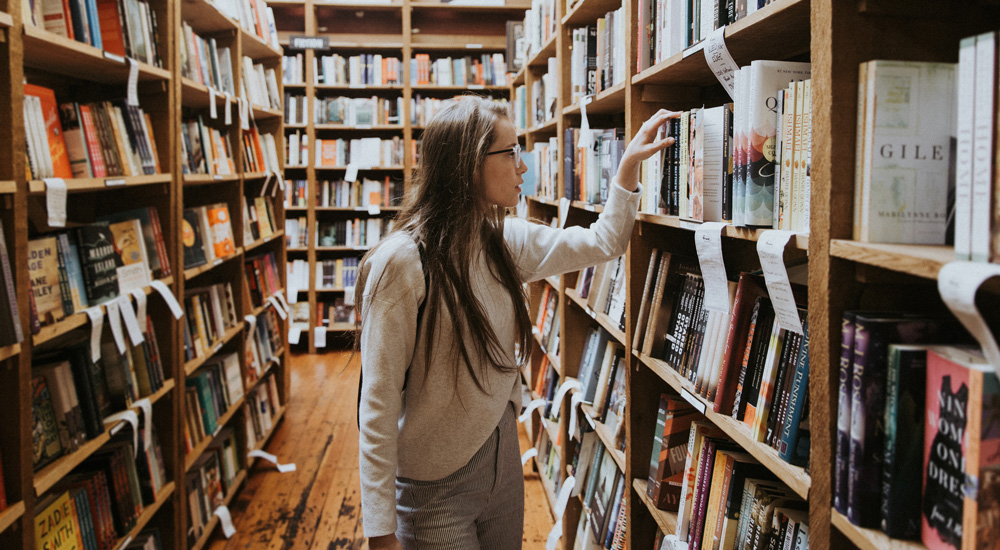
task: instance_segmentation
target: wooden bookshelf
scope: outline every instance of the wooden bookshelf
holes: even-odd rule
[[[190,452],[185,455],[185,471],[190,471],[195,463],[213,442],[223,429],[242,409],[245,402],[245,397],[230,405],[230,406],[224,414],[218,418],[216,430],[197,443]]]
[[[19,343],[0,348],[0,361],[4,361],[13,357],[17,356],[21,351],[21,344]]]
[[[862,550],[926,550],[925,546],[919,541],[914,541],[895,539],[890,538],[880,531],[858,527],[851,523],[845,516],[834,510],[832,514],[832,523],[839,531],[846,535],[855,546]]]
[[[830,252],[831,256],[862,264],[883,268],[936,281],[940,269],[949,262],[955,260],[955,254],[952,246],[912,245],[895,245],[872,243],[865,243],[842,239],[835,239],[830,242]]]
[[[632,481],[632,487],[635,493],[642,501],[645,505],[647,511],[662,532],[668,534],[677,532],[677,512],[667,512],[656,508],[653,502],[646,494],[646,488],[647,480],[635,477]]]
[[[126,536],[122,538],[116,546],[118,548],[125,548],[143,530],[149,525],[153,518],[164,504],[173,497],[176,489],[176,484],[173,480],[165,484],[156,495],[154,503],[144,508],[143,511],[137,519],[135,525]]]
[[[590,308],[586,300],[580,297],[574,289],[568,288],[564,291],[572,302],[580,308],[593,319],[614,338],[621,344],[627,347],[626,335],[608,315],[602,312],[597,312]]]
[[[244,253],[248,254],[252,251],[276,240],[284,238],[284,230],[280,230],[275,232],[270,236],[250,243],[244,247]]]
[[[227,330],[225,334],[213,346],[209,353],[188,361],[184,365],[184,370],[185,376],[189,376],[215,356],[225,346],[232,341],[234,337],[241,333],[245,326],[245,322],[240,320],[237,325]]]
[[[201,536],[189,550],[202,550],[211,538],[215,529],[219,524],[219,516],[213,515],[205,526]],[[222,505],[228,508],[234,498],[237,491],[247,479],[248,474],[245,468],[236,475],[227,491],[224,499]]]
[[[586,105],[587,114],[609,114],[622,111],[625,107],[625,100],[626,94],[625,89],[627,83],[623,82],[618,84],[600,92],[593,97],[591,102]],[[563,109],[563,115],[581,115],[581,107],[579,103],[576,103]]]
[[[9,28],[13,26],[13,20],[12,16],[8,13],[4,12],[0,12],[0,27],[5,28]]]
[[[230,183],[238,181],[241,177],[237,174],[231,175],[223,175],[219,174],[215,175],[207,174],[184,174],[182,178],[184,186],[193,185],[206,185],[220,183]]]
[[[194,278],[208,272],[225,263],[235,259],[241,256],[243,252],[241,247],[237,247],[236,251],[230,255],[212,260],[203,265],[184,270],[184,277],[185,281],[189,281]]]
[[[125,59],[105,52],[87,44],[54,34],[25,23],[23,36],[24,56],[23,61],[25,66],[39,69],[77,78],[105,83],[124,83],[128,77],[129,65]],[[159,80],[168,81],[172,76],[169,70],[139,62],[139,82]],[[124,87],[118,95],[124,95]]]
[[[125,187],[144,186],[160,184],[168,184],[174,180],[170,172],[165,174],[121,177],[89,178],[77,178],[65,180],[68,193],[81,192],[89,192],[103,190],[113,191],[117,187]],[[29,193],[34,194],[44,194],[46,190],[45,182],[38,180],[31,180],[29,184]]]
[[[17,185],[15,181],[0,181],[0,195],[7,195],[14,194],[17,190]]]
[[[2,533],[15,524],[22,518],[26,509],[24,501],[22,500],[10,505],[2,511],[0,511],[0,533]]]

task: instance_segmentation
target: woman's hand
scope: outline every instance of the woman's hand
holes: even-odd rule
[[[639,164],[656,153],[674,144],[675,140],[673,137],[667,137],[657,140],[658,131],[668,119],[680,117],[680,113],[661,109],[645,122],[628,145],[621,159],[617,175],[619,184],[627,190],[633,191],[637,188]]]
[[[396,537],[395,534],[386,535],[375,537],[370,537],[368,540],[368,546],[369,550],[402,550],[401,544]]]

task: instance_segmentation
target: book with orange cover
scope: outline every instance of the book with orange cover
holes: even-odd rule
[[[235,252],[235,246],[230,217],[227,204],[219,204],[208,206],[206,209],[210,231],[210,238],[216,258],[223,258]]]
[[[52,164],[54,177],[70,179],[73,175],[65,142],[54,90],[31,84],[24,83],[24,94],[37,97],[40,101]]]

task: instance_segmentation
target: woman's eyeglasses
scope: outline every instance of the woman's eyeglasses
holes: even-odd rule
[[[502,154],[508,153],[515,162],[515,167],[519,167],[521,163],[521,148],[519,144],[517,144],[512,147],[496,151],[488,152],[486,154],[487,156],[491,155]]]

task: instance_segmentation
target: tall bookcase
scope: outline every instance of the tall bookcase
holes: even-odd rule
[[[246,31],[206,0],[149,2],[158,23],[157,44],[163,67],[138,63],[138,101],[151,120],[160,169],[157,175],[66,180],[70,221],[85,221],[99,215],[141,207],[157,209],[172,274],[160,280],[183,305],[186,290],[208,283],[230,282],[241,322],[212,353],[234,351],[240,359],[242,378],[247,380],[244,346],[248,338],[242,316],[262,313],[250,305],[243,263],[251,255],[272,251],[281,267],[286,262],[283,234],[253,242],[243,241],[242,197],[260,195],[263,186],[277,187],[277,178],[265,173],[244,173],[241,146],[233,149],[237,176],[219,178],[182,175],[180,132],[182,112],[204,110],[207,119],[210,91],[182,77],[180,69],[181,20],[194,21],[199,30],[224,38],[234,52],[233,75],[240,75],[242,55],[280,71],[281,52]],[[93,101],[125,97],[130,67],[124,59],[24,23],[21,0],[6,0],[0,4],[0,63],[4,68],[0,82],[0,119],[6,129],[0,137],[0,216],[12,269],[24,338],[22,343],[0,349],[0,398],[6,405],[0,435],[3,482],[9,505],[0,512],[0,548],[33,550],[37,505],[50,489],[109,441],[122,422],[107,423],[102,434],[36,472],[32,469],[32,362],[35,355],[59,348],[67,339],[91,330],[87,315],[80,311],[31,335],[28,272],[28,239],[55,228],[46,228],[46,184],[26,177],[23,81],[53,88],[59,101]],[[194,545],[188,545],[189,503],[184,480],[198,456],[207,448],[214,436],[195,443],[191,452],[185,452],[185,379],[209,358],[185,362],[182,320],[177,321],[156,290],[147,285],[148,311],[154,324],[164,372],[164,387],[149,397],[167,476],[154,504],[146,507],[132,530],[115,544],[123,548],[139,531],[155,526],[166,549],[201,548],[214,533],[219,519],[213,518]],[[183,206],[224,201],[230,209],[237,254],[191,270],[184,271],[181,223]],[[272,419],[276,427],[288,398],[287,344],[282,345],[265,373],[276,377],[280,406]],[[282,121],[280,109],[254,108],[253,117],[262,132],[274,133],[280,144]],[[243,400],[239,400],[219,421],[234,428],[240,445],[247,446]],[[240,472],[225,494],[227,504],[244,481],[255,460],[239,449]],[[242,144],[238,113],[233,110],[233,124],[225,127],[236,145]],[[280,195],[276,189],[276,224],[283,224]],[[275,430],[255,444],[260,449]],[[248,394],[260,380],[244,387]],[[220,118],[224,99],[218,98]],[[288,329],[280,327],[282,341]]]
[[[563,380],[577,376],[587,330],[601,326],[628,351],[626,450],[614,456],[626,482],[628,548],[651,549],[657,529],[667,534],[677,532],[677,515],[657,510],[645,495],[659,394],[685,394],[708,406],[704,418],[719,428],[809,504],[810,548],[817,550],[849,548],[925,548],[918,542],[889,539],[878,530],[857,528],[831,508],[842,310],[893,307],[912,310],[914,297],[939,303],[936,281],[940,267],[955,257],[950,246],[885,245],[856,242],[851,239],[859,63],[874,59],[957,62],[959,39],[993,29],[998,7],[981,1],[946,7],[926,1],[908,5],[889,0],[773,0],[753,14],[725,28],[726,47],[740,67],[756,59],[812,61],[812,151],[810,232],[794,236],[785,250],[786,263],[808,257],[810,348],[809,416],[812,438],[808,470],[782,461],[770,446],[752,441],[743,424],[712,412],[712,405],[699,398],[692,384],[663,362],[631,348],[652,248],[696,259],[693,225],[671,216],[639,214],[626,257],[626,326],[623,333],[607,315],[591,310],[575,292],[576,272],[530,285],[531,318],[536,318],[547,286],[558,292],[559,350],[547,349],[538,334],[532,347],[531,373],[534,377],[545,355]],[[625,83],[597,94],[587,108],[591,127],[625,126],[627,140],[634,136],[642,122],[658,109],[685,110],[731,102],[697,48],[678,54],[637,73],[638,0],[579,0],[567,11],[566,2],[557,2],[558,29],[554,37],[530,56],[511,84],[526,87],[529,127],[518,133],[527,151],[551,137],[558,137],[559,151],[557,194],[564,194],[564,130],[581,125],[580,107],[570,103],[569,75],[572,29],[593,22],[607,12],[623,6],[627,18]],[[760,269],[755,245],[763,230],[726,227],[723,231],[723,252],[730,281],[742,272]],[[547,58],[556,56],[560,68],[556,117],[531,126],[532,83],[547,72]],[[561,441],[560,464],[567,465],[574,442],[567,430],[571,401],[566,398],[559,419],[544,426],[535,412],[528,428],[534,439],[541,429],[549,430],[551,440]],[[573,547],[582,500],[571,497],[563,518],[562,548]],[[566,225],[589,225],[603,208],[574,200],[564,215]],[[558,201],[529,197],[529,216],[546,221],[560,217]],[[609,433],[583,409],[605,446],[615,448]],[[544,478],[550,504],[556,506],[555,486]],[[563,466],[558,479],[565,480],[569,474]]]
[[[308,229],[308,247],[289,247],[289,260],[307,260],[309,287],[300,289],[298,301],[309,301],[309,323],[300,342],[311,353],[316,353],[317,305],[344,296],[344,288],[322,288],[316,277],[318,262],[352,256],[360,258],[370,248],[349,246],[322,246],[317,242],[315,229],[320,223],[357,218],[364,220],[375,215],[388,220],[400,210],[398,204],[383,204],[376,215],[364,207],[323,207],[317,202],[318,181],[344,179],[348,166],[318,167],[314,159],[316,139],[346,139],[372,137],[387,139],[401,136],[403,143],[403,164],[359,170],[358,176],[381,180],[388,176],[405,190],[410,190],[415,165],[412,153],[422,130],[421,125],[411,123],[411,98],[447,98],[467,92],[507,98],[508,86],[431,86],[410,84],[410,60],[420,54],[429,54],[431,58],[505,52],[506,45],[506,20],[521,20],[529,4],[510,2],[503,6],[454,6],[444,3],[395,0],[383,3],[270,0],[267,4],[274,9],[280,42],[286,47],[286,55],[303,54],[304,84],[285,85],[286,92],[306,97],[306,125],[286,125],[286,130],[307,136],[309,145],[308,162],[298,166],[286,166],[287,180],[307,180],[306,206],[287,208],[288,218],[304,218]],[[313,66],[319,55],[341,55],[376,54],[399,58],[402,64],[399,85],[373,86],[316,84]],[[392,100],[402,98],[401,124],[364,127],[315,123],[312,115],[317,99],[339,96],[357,98],[375,97]],[[328,36],[330,50],[288,50],[290,36]],[[355,329],[353,323],[334,323],[331,319],[325,332],[332,336],[342,336]]]

